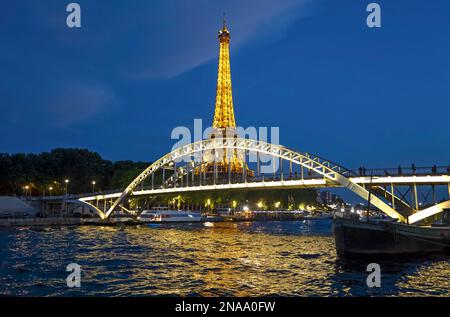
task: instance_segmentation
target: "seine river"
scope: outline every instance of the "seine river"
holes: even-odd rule
[[[449,256],[430,259],[394,261],[377,261],[381,266],[382,284],[380,289],[371,289],[366,286],[366,265],[377,260],[344,261],[337,259],[331,229],[331,221],[317,220],[318,221],[276,222],[218,223],[208,226],[201,224],[144,225],[139,227],[101,227],[89,226],[81,227],[0,229],[0,295],[29,296],[132,296],[155,295],[208,296],[430,296],[450,296],[450,267]],[[66,265],[77,262],[81,267],[81,288],[71,289],[66,286]]]

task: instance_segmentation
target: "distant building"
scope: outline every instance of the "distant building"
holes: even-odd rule
[[[335,204],[339,201],[342,201],[341,197],[335,194],[333,194],[329,191],[327,190],[323,190],[325,191],[319,191],[318,194],[318,202],[326,205],[330,205]]]

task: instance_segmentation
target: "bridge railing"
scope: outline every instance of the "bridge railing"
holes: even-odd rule
[[[221,185],[243,183],[270,182],[297,180],[302,180],[306,181],[311,180],[323,179],[323,176],[310,170],[305,170],[302,176],[301,172],[289,173],[285,173],[267,174],[250,177],[243,177],[243,175],[234,175],[230,178],[226,175],[218,175],[214,181],[211,175],[210,179],[204,179],[200,180],[198,175],[195,176],[193,181],[191,175],[188,176],[188,180],[186,182],[186,174],[181,178],[179,178],[175,184],[154,184],[153,188],[149,185],[145,185],[135,189],[135,191],[156,189],[154,190],[174,188],[192,187],[210,185]],[[408,176],[415,175],[419,176],[428,175],[450,175],[445,166],[438,166],[433,174],[434,168],[432,167],[402,168],[400,175],[398,168],[381,168],[373,169],[373,176],[381,177],[384,176]],[[346,170],[346,176],[353,177],[364,176],[369,178],[372,171],[372,169],[366,169],[365,175],[358,170]]]
[[[188,186],[213,185],[231,184],[248,182],[247,183],[280,181],[299,180],[310,180],[323,178],[324,177],[310,170],[305,170],[302,176],[301,172],[286,173],[266,174],[245,178],[241,175],[234,175],[229,181],[228,176],[221,177],[217,177],[215,183],[212,178],[207,180],[202,179],[201,183],[196,175],[193,182],[189,175]],[[347,170],[343,169],[338,171],[348,177],[356,177],[361,176],[370,177],[373,171],[373,176],[379,177],[388,176],[410,176],[414,175],[418,176],[435,175],[450,175],[450,166],[426,166],[414,167],[410,166],[406,167],[400,166],[400,168],[371,168]],[[122,189],[110,189],[112,190],[98,191],[91,193],[45,196],[36,196],[30,197],[20,196],[19,198],[23,200],[54,200],[77,199],[81,197],[107,195],[122,192]],[[183,181],[178,180],[175,184],[177,188],[186,186],[186,176],[184,176]],[[147,185],[143,185],[135,189],[135,191],[146,190],[152,190],[151,186]],[[154,184],[153,189],[173,188],[173,185],[164,187],[162,184]]]
[[[323,179],[323,176],[313,172],[309,173],[305,172],[303,176],[299,173],[287,173],[267,174],[249,177],[245,177],[242,175],[233,175],[229,179],[227,175],[218,175],[215,179],[211,178],[200,180],[198,175],[195,176],[193,181],[190,174],[188,181],[186,183],[186,177],[185,175],[182,182],[180,178],[175,184],[167,184],[163,186],[162,184],[154,185],[153,188],[150,186],[144,186],[135,189],[135,191],[156,189],[154,190],[173,188],[193,187],[200,186],[235,184],[249,183],[270,182],[288,181],[301,180],[305,181]]]
[[[357,176],[371,176],[373,170],[373,176],[410,176],[414,175],[418,176],[435,175],[450,175],[450,165],[448,166],[422,166],[418,167],[406,166],[401,166],[394,168],[362,168],[351,170]]]

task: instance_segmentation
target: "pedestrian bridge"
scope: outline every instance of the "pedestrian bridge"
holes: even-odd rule
[[[294,151],[283,146],[245,138],[219,138],[204,140],[186,145],[172,151],[153,163],[140,174],[122,192],[102,193],[71,199],[70,202],[82,204],[96,211],[102,219],[108,218],[114,210],[122,209],[126,210],[126,197],[155,196],[164,194],[237,189],[254,189],[258,190],[269,189],[312,188],[342,187],[348,189],[386,214],[403,222],[414,223],[435,215],[450,207],[450,199],[420,211],[417,194],[417,186],[432,186],[434,196],[434,186],[446,186],[450,196],[450,176],[447,170],[434,168],[429,171],[418,169],[406,172],[384,169],[370,171],[370,177],[365,171],[353,172],[333,162],[311,154]],[[242,174],[237,177],[228,170],[228,175],[218,174],[215,161],[220,161],[222,153],[233,153],[229,150],[239,151],[247,163]],[[208,175],[200,169],[205,163],[204,159],[206,155],[212,156],[214,164],[214,172]],[[273,167],[273,173],[262,172],[263,158],[269,158]],[[255,176],[250,176],[245,169],[250,169],[252,163],[256,171]],[[408,187],[406,194],[396,190],[401,186]],[[159,184],[154,180],[158,172],[162,179]],[[409,192],[412,196],[411,203],[404,198]],[[103,201],[103,210],[97,207],[99,201]],[[252,154],[253,162],[249,161]]]

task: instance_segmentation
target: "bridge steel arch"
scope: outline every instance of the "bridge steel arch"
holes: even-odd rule
[[[72,199],[64,201],[67,204],[71,204],[78,205],[84,207],[86,207],[91,210],[98,214],[100,217],[100,218],[104,219],[106,217],[104,217],[105,215],[102,210],[99,209],[99,208],[92,204],[86,201],[79,199]]]
[[[256,140],[240,138],[216,138],[212,139],[203,140],[182,146],[165,155],[153,163],[148,167],[130,183],[105,214],[101,215],[102,219],[107,219],[117,206],[139,185],[154,173],[166,165],[183,157],[190,156],[207,151],[228,149],[233,150],[246,150],[280,158],[298,165],[315,172],[331,182],[335,183],[347,188],[365,200],[370,200],[370,203],[389,216],[397,219],[402,222],[408,221],[404,216],[392,208],[386,203],[375,195],[370,193],[363,187],[349,179],[348,170],[332,162],[310,154],[298,152],[287,148],[283,146]]]

